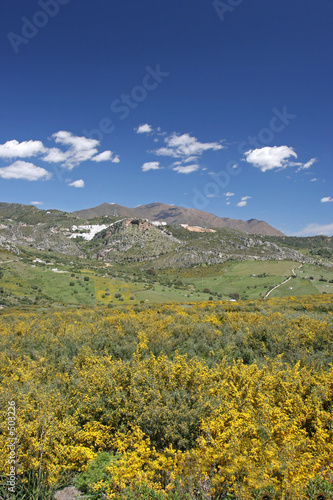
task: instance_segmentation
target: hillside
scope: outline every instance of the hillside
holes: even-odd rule
[[[112,263],[130,263],[141,262],[159,269],[169,267],[180,268],[203,263],[215,264],[225,262],[231,258],[241,260],[249,259],[254,260],[291,260],[301,262],[305,258],[303,254],[290,248],[283,248],[274,243],[263,241],[265,237],[251,236],[239,231],[225,228],[217,229],[213,232],[192,232],[176,224],[156,227],[150,222],[144,219],[135,219],[127,218],[111,224],[108,228],[101,231],[89,242],[80,242],[81,249],[91,258]]]
[[[270,260],[302,262],[320,262],[330,267],[332,239],[324,237],[300,238],[251,234],[232,228],[215,226],[215,230],[205,231],[207,219],[204,212],[158,204],[129,209],[120,205],[104,204],[91,210],[72,213],[62,212],[58,210],[41,210],[35,207],[16,204],[1,203],[0,208],[0,246],[18,255],[24,248],[52,252],[77,258],[104,261],[111,264],[132,263],[140,262],[144,267],[165,268],[181,268],[199,264],[221,264],[231,259],[240,261],[249,260],[265,261]],[[252,221],[236,221],[253,228],[266,226],[266,222]],[[187,220],[186,224],[169,222],[172,218],[181,221]],[[130,215],[134,209],[142,213],[140,217]],[[225,221],[209,213],[210,220]],[[164,219],[164,225],[156,225],[155,221]],[[190,215],[186,219],[182,218],[186,212]],[[232,221],[227,218],[227,224],[232,225]],[[201,219],[195,218],[197,211]],[[146,218],[151,213],[151,219]]]
[[[239,500],[290,499],[315,500],[332,498],[332,375],[333,344],[332,299],[328,294],[312,297],[260,300],[235,303],[211,301],[183,304],[141,304],[61,309],[57,308],[3,311],[0,317],[2,419],[0,423],[0,442],[4,450],[8,444],[8,414],[16,404],[16,430],[20,447],[15,500],[73,498],[55,490],[74,484],[84,495],[82,499],[99,500],[103,498],[130,500]],[[0,469],[6,472],[8,456],[0,454]],[[193,495],[194,487],[204,484],[206,495]],[[9,498],[4,480],[0,486],[0,499]],[[35,495],[37,483],[41,493]]]
[[[183,224],[196,225],[208,228],[223,228],[234,229],[245,232],[249,234],[257,234],[273,236],[283,236],[283,233],[269,225],[264,221],[260,221],[256,219],[251,219],[247,221],[225,218],[221,218],[208,212],[203,211],[191,208],[187,208],[159,203],[153,203],[146,205],[141,205],[134,208],[130,208],[116,204],[104,203],[96,207],[73,212],[77,217],[88,220],[100,216],[110,215],[124,217],[140,217],[155,220],[164,221],[169,224]]]

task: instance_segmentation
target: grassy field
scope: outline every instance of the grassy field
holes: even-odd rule
[[[7,252],[0,252],[0,306],[27,305],[32,304],[41,306],[55,304],[94,306],[98,305],[135,304],[142,302],[155,303],[177,302],[182,303],[209,300],[230,300],[231,294],[238,294],[240,298],[252,300],[265,297],[268,291],[292,275],[293,268],[297,276],[273,291],[270,297],[281,297],[307,295],[321,293],[333,293],[333,269],[329,270],[323,266],[305,264],[301,269],[299,262],[285,261],[230,261],[224,264],[194,266],[189,268],[156,270],[151,273],[137,264],[133,266],[106,266],[101,262],[74,259],[73,261],[52,255],[42,262],[35,262],[35,255],[20,257],[14,256]]]
[[[206,288],[213,292],[221,294],[222,299],[227,299],[231,293],[237,293],[243,298],[250,299],[263,297],[269,290],[291,275],[292,269],[300,264],[290,261],[266,261],[262,262],[254,261],[249,261],[237,262],[237,261],[214,267],[210,276],[206,274],[200,277],[196,276],[192,278],[188,277],[184,278],[184,281],[193,283],[196,288],[202,290]]]
[[[302,268],[295,269],[296,277],[272,292],[270,296],[273,297],[278,297],[297,296],[321,293],[333,293],[333,282],[329,283],[333,280],[333,269],[327,269],[323,266],[308,264],[304,264]],[[326,281],[320,281],[322,280],[328,280]]]

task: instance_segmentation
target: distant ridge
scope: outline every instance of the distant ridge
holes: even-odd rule
[[[73,212],[73,215],[87,220],[102,216],[139,217],[154,220],[164,221],[170,224],[184,224],[195,225],[207,228],[225,228],[243,231],[249,234],[258,234],[268,236],[284,236],[284,234],[267,223],[256,219],[251,219],[246,221],[227,218],[222,218],[208,212],[203,211],[191,208],[187,208],[155,202],[147,205],[142,205],[132,208],[116,204],[104,203],[96,207]]]

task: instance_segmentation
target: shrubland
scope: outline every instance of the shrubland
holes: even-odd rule
[[[1,457],[0,468],[7,473],[7,401],[15,401],[16,407],[18,499],[49,499],[61,485],[75,484],[91,499],[111,499],[200,500],[272,498],[294,500],[318,498],[319,491],[328,498],[332,491],[333,444],[332,439],[333,370],[333,306],[332,295],[320,295],[232,303],[212,301],[198,303],[119,306],[107,308],[4,310],[0,318],[1,425],[0,429]]]

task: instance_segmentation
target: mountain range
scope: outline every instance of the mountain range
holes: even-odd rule
[[[162,221],[168,224],[185,224],[207,228],[224,228],[233,229],[246,232],[248,234],[258,234],[266,236],[284,236],[284,234],[267,223],[256,219],[251,219],[246,221],[227,218],[222,218],[205,211],[160,203],[156,202],[131,208],[114,203],[104,203],[96,207],[73,212],[74,215],[81,219],[89,220],[103,216],[132,217],[144,218],[155,221]]]

